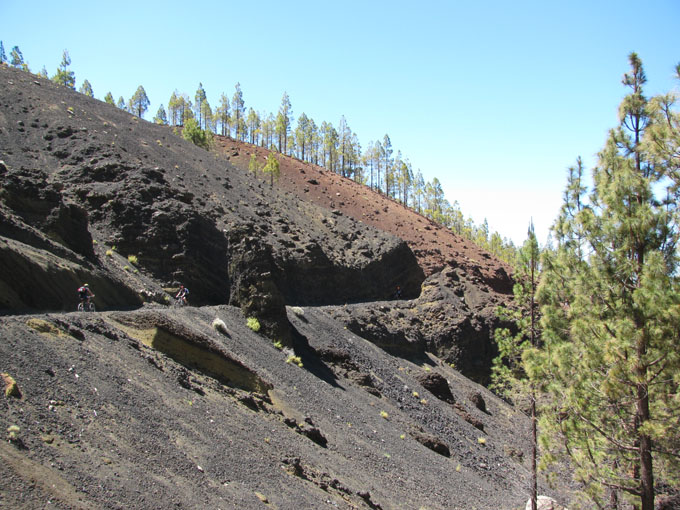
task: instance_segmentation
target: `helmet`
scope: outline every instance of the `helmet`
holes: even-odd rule
[[[84,287],[88,287],[90,286],[86,283],[82,286]]]

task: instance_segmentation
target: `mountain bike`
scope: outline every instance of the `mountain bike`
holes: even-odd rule
[[[95,306],[91,299],[89,299],[85,301],[81,301],[78,305],[77,310],[81,312],[85,311],[86,312],[95,312]]]

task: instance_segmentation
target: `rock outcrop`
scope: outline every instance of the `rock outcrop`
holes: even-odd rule
[[[166,127],[145,122],[114,107],[16,69],[2,68],[3,92],[0,122],[0,148],[4,156],[0,202],[3,213],[0,235],[7,240],[18,241],[87,268],[69,281],[62,279],[59,284],[72,286],[91,272],[128,289],[106,299],[108,306],[137,307],[145,296],[183,283],[191,289],[192,304],[238,303],[258,311],[265,322],[285,321],[284,304],[331,304],[388,298],[396,285],[402,285],[408,295],[418,295],[424,275],[413,254],[404,241],[336,213],[300,202],[295,196],[260,182],[256,177],[232,167],[229,162],[189,143]],[[0,302],[7,309],[61,309],[65,296],[50,290],[57,274],[68,269],[50,263],[33,277],[28,269],[19,283],[9,268],[1,272],[2,284],[13,297]],[[13,260],[31,258],[15,243],[5,242],[3,249],[11,251]],[[274,328],[282,333],[285,324]]]

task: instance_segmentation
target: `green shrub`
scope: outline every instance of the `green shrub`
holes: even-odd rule
[[[275,341],[273,344],[276,349],[281,350],[283,349],[283,345],[281,341]]]
[[[302,368],[303,364],[301,358],[297,356],[290,354],[286,360],[287,363],[293,363],[297,365],[298,367]]]
[[[19,438],[20,427],[19,427],[15,425],[12,425],[7,428],[8,438],[11,441],[15,441]]]
[[[247,325],[252,331],[257,332],[260,330],[261,326],[257,318],[253,317],[249,317],[248,319],[247,317]]]
[[[128,255],[127,259],[132,265],[136,265],[138,264],[138,260],[137,256],[133,255]]]
[[[107,257],[112,257],[113,255],[113,250],[110,249],[105,252],[105,253]]]

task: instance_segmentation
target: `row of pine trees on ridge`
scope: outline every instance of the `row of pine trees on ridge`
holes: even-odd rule
[[[512,263],[516,250],[514,244],[497,232],[491,233],[486,219],[480,226],[464,215],[457,201],[451,202],[446,198],[438,177],[426,182],[420,169],[415,171],[409,159],[393,147],[388,133],[380,140],[370,142],[363,150],[358,137],[350,128],[343,115],[337,127],[325,121],[319,125],[303,112],[295,122],[289,94],[284,93],[278,113],[264,114],[246,106],[239,82],[231,98],[222,92],[217,108],[212,109],[203,86],[200,82],[192,101],[188,94],[174,91],[168,101],[166,108],[162,103],[151,121],[155,123],[181,128],[186,138],[206,148],[210,148],[213,133],[257,145],[320,166],[365,185],[395,200],[472,241],[502,259]],[[116,100],[110,91],[102,99],[141,118],[147,113],[150,103],[144,87],[140,85],[127,101],[121,96]],[[75,73],[70,70],[71,60],[67,50],[55,74],[50,78],[44,67],[37,75],[76,90]],[[20,49],[14,45],[8,60],[0,40],[0,62],[29,71]],[[95,97],[90,83],[86,78],[77,91],[91,97]]]

